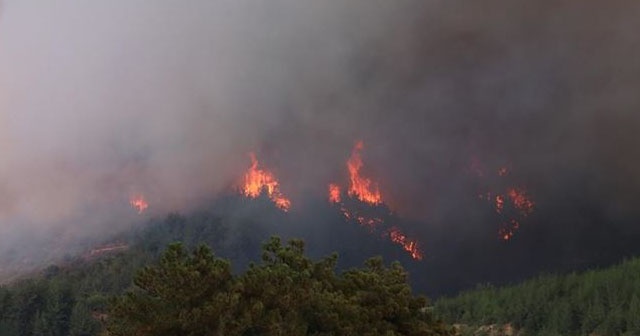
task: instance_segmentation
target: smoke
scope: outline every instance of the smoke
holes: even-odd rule
[[[525,186],[536,200],[538,213],[521,232],[521,256],[534,255],[545,244],[588,235],[583,229],[597,227],[596,235],[614,228],[619,234],[638,233],[636,197],[640,188],[639,119],[636,89],[640,84],[639,4],[623,1],[484,1],[346,1],[338,3],[283,1],[257,2],[231,1],[153,2],[132,1],[39,3],[15,0],[4,2],[0,24],[0,223],[1,247],[28,244],[28,237],[58,234],[89,236],[124,228],[138,217],[128,205],[130,194],[143,193],[150,203],[151,215],[186,210],[232,187],[249,164],[248,152],[256,151],[261,163],[273,170],[295,206],[308,195],[324,194],[329,182],[346,182],[345,162],[355,141],[364,139],[367,175],[379,181],[385,200],[395,211],[417,221],[414,230],[428,246],[449,235],[459,235],[462,242],[495,231],[495,226],[475,204],[478,182],[468,168],[474,157],[489,171],[507,165],[514,183]]]

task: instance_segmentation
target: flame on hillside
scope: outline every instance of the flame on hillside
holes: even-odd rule
[[[135,209],[136,209],[139,214],[142,214],[149,206],[148,202],[145,199],[143,195],[135,195],[130,198],[130,205]]]
[[[244,183],[242,189],[242,193],[246,196],[252,198],[257,198],[262,192],[266,192],[267,196],[274,202],[276,206],[286,212],[286,211],[290,210],[291,204],[290,200],[281,193],[279,183],[274,174],[267,170],[258,168],[259,163],[254,153],[250,153],[250,157],[252,163],[250,167],[244,175]]]
[[[503,240],[508,241],[514,236],[516,231],[520,228],[522,220],[534,212],[535,204],[523,187],[508,186],[501,192],[496,192],[488,191],[480,194],[479,198],[492,204],[495,212],[500,218],[500,222],[498,230],[498,237]],[[470,167],[470,171],[482,179],[485,175],[482,166],[476,158],[472,158]],[[511,172],[509,168],[505,167],[501,167],[497,169],[496,174],[499,178],[503,179],[509,176]]]
[[[390,238],[393,242],[398,244],[402,246],[405,251],[409,253],[412,258],[420,261],[423,257],[418,245],[417,241],[409,238],[404,234],[396,227],[392,227],[388,232]]]
[[[352,197],[355,197],[361,201],[374,205],[381,204],[382,202],[382,197],[378,185],[374,183],[368,178],[362,176],[360,171],[363,166],[362,158],[360,153],[363,149],[364,145],[362,141],[358,141],[354,147],[351,156],[348,161],[347,165],[350,176],[350,186],[348,194]]]
[[[507,195],[511,201],[513,205],[524,218],[531,214],[534,210],[534,202],[532,201],[524,190],[516,188],[508,188]]]
[[[381,193],[377,184],[368,178],[361,175],[361,170],[363,163],[360,152],[364,149],[364,145],[362,141],[358,141],[354,147],[351,156],[347,162],[347,166],[350,178],[350,185],[348,189],[348,195],[350,200],[357,200],[367,205],[387,209],[383,202]],[[354,207],[349,207],[343,200],[340,186],[334,183],[330,183],[328,190],[328,198],[330,202],[339,206],[339,210],[347,220],[354,221],[370,230],[372,233],[377,230],[386,223],[381,217],[371,216],[362,213]],[[415,260],[422,260],[423,256],[417,240],[410,238],[397,227],[395,226],[383,231],[382,236],[399,245]]]
[[[336,184],[330,184],[329,187],[329,201],[332,203],[340,203],[341,201],[341,192],[340,187]]]

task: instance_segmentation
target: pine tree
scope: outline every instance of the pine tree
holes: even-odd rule
[[[397,262],[387,268],[379,257],[369,260],[362,269],[354,269],[339,275],[335,274],[336,255],[315,262],[304,256],[304,243],[299,240],[292,240],[284,247],[278,238],[272,238],[263,248],[263,262],[259,265],[251,265],[243,275],[232,276],[229,262],[215,257],[207,247],[201,246],[189,255],[180,244],[171,245],[157,266],[144,268],[134,280],[138,289],[118,298],[113,304],[108,321],[109,335],[365,335],[452,335],[452,331],[434,318],[427,308],[426,298],[413,296],[407,282],[408,274]]]
[[[70,324],[69,335],[74,336],[86,336],[97,335],[101,328],[100,322],[93,318],[91,310],[87,306],[84,302],[79,302],[74,305],[70,319]]]
[[[633,294],[630,301],[628,310],[626,315],[627,327],[627,331],[631,333],[631,334],[640,335],[640,299],[639,294]]]

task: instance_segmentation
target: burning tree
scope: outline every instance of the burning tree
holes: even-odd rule
[[[284,211],[288,211],[291,206],[291,202],[280,190],[280,184],[273,173],[267,170],[258,167],[259,163],[254,153],[250,153],[250,156],[252,164],[245,174],[242,188],[242,192],[246,197],[255,198],[261,195],[264,191],[270,199],[274,202],[276,206]]]
[[[361,141],[357,141],[347,162],[350,183],[348,191],[348,199],[343,199],[339,185],[332,183],[329,186],[329,202],[339,206],[340,211],[346,220],[355,221],[373,231],[377,230],[385,223],[384,216],[388,217],[389,210],[383,201],[382,194],[377,183],[362,174],[361,171],[364,165],[361,154],[365,144]],[[382,236],[399,245],[415,260],[423,260],[423,255],[419,242],[414,239],[409,237],[396,226],[392,226],[382,232]],[[373,213],[372,208],[384,209],[383,216],[371,215]],[[367,211],[361,211],[364,205]]]

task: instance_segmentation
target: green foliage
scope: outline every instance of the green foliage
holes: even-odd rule
[[[261,256],[260,242],[264,242],[274,230],[286,236],[303,236],[314,245],[339,249],[343,247],[335,243],[334,234],[347,236],[357,235],[361,242],[342,251],[338,268],[343,269],[353,265],[359,265],[370,254],[392,251],[398,252],[398,246],[373,244],[378,238],[367,235],[362,237],[361,227],[349,225],[338,225],[330,230],[309,231],[309,226],[300,226],[278,209],[268,199],[248,200],[238,195],[219,199],[210,208],[187,215],[172,214],[163,219],[153,219],[115,237],[111,236],[102,242],[84,242],[84,246],[96,247],[117,245],[125,246],[104,254],[88,253],[74,257],[68,256],[59,264],[48,267],[30,279],[17,281],[4,287],[0,286],[0,336],[31,335],[49,333],[67,335],[96,335],[100,333],[106,317],[107,298],[124,292],[134,286],[133,280],[137,271],[145,265],[159,262],[166,245],[179,240],[188,251],[203,243],[209,246],[220,256],[233,260],[235,274],[248,270],[251,262],[259,261]],[[322,251],[317,250],[308,252],[322,255]],[[258,267],[254,272],[260,275]],[[345,224],[337,220],[335,224]],[[272,226],[278,223],[277,229]]]
[[[436,314],[449,323],[461,323],[478,326],[482,325],[511,323],[516,328],[525,330],[528,335],[582,335],[593,334],[618,335],[622,334],[640,335],[640,265],[640,259],[633,259],[608,269],[563,276],[543,276],[518,285],[499,289],[489,286],[479,287],[475,290],[463,293],[456,297],[441,299],[436,302]]]
[[[12,287],[11,290],[3,287],[0,291],[0,335],[68,335],[70,326],[70,316],[75,303],[74,293],[68,283],[43,279],[25,281]]]
[[[92,312],[96,311],[87,306],[87,304],[83,302],[78,302],[74,307],[71,314],[70,319],[70,328],[69,335],[74,336],[87,336],[96,335],[100,332],[101,328],[100,320],[92,317]]]
[[[350,335],[450,335],[451,331],[434,319],[426,309],[426,299],[413,296],[407,281],[407,274],[398,263],[386,268],[381,259],[370,259],[362,269],[355,269],[336,275],[335,267],[337,259],[335,255],[314,262],[305,256],[303,241],[293,240],[283,247],[279,238],[273,238],[263,246],[262,264],[250,266],[246,272],[235,276],[231,273],[229,261],[214,256],[206,246],[199,246],[191,255],[179,244],[170,245],[158,265],[143,269],[135,278],[136,288],[115,300],[108,319],[108,331],[110,335]]]

